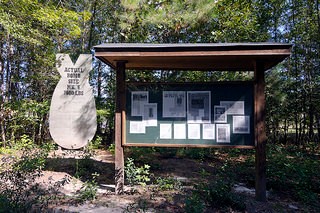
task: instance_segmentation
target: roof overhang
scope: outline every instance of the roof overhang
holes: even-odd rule
[[[126,69],[143,70],[197,70],[220,71],[254,71],[256,62],[262,62],[264,66],[264,70],[268,70],[282,61],[291,54],[291,44],[275,43],[204,43],[182,44],[149,44],[127,43],[106,43],[94,47],[96,57],[110,66],[115,69],[118,61],[126,61]]]

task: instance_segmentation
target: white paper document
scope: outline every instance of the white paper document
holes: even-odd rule
[[[130,128],[129,132],[132,134],[143,134],[147,133],[145,131],[145,123],[142,121],[130,121]]]
[[[186,117],[186,92],[184,91],[163,91],[163,109],[162,116],[165,117]]]
[[[148,91],[135,91],[131,92],[131,116],[143,116],[144,105],[148,103],[149,99],[148,95],[149,97]]]
[[[244,101],[220,101],[220,106],[225,106],[226,108],[226,113],[229,115],[244,115],[245,113]]]
[[[187,94],[187,117],[188,123],[210,123],[211,121],[211,92],[209,91],[188,91]]]
[[[200,139],[201,135],[200,128],[200,124],[188,124],[188,139]]]
[[[214,122],[217,123],[227,123],[227,119],[226,108],[225,106],[214,106]]]
[[[186,124],[182,124],[178,123],[177,125],[175,122],[174,127],[174,139],[186,139]]]
[[[216,138],[217,143],[230,143],[230,124],[216,124],[216,126],[217,140]]]
[[[233,133],[240,134],[250,134],[250,116],[233,116]]]
[[[202,124],[203,132],[203,139],[212,140],[216,139],[215,138],[215,124]]]
[[[172,124],[170,123],[161,123],[160,126],[160,139],[172,139]]]
[[[145,126],[157,126],[157,103],[147,103],[149,104],[144,104],[143,119],[144,123],[145,121]]]

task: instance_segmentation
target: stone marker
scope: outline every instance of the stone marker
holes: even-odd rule
[[[54,141],[63,148],[70,149],[78,149],[87,145],[90,140],[94,137],[97,127],[95,102],[91,87],[90,86],[88,80],[89,76],[89,72],[92,68],[92,56],[88,54],[81,54],[74,65],[68,54],[56,54],[57,64],[57,68],[61,76],[61,78],[54,91],[51,102],[49,118],[49,127],[50,133]]]

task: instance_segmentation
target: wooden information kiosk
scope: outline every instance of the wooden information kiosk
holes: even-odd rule
[[[292,45],[277,43],[237,43],[151,44],[118,43],[116,44],[104,44],[94,47],[96,57],[111,67],[116,70],[116,103],[115,126],[115,191],[117,195],[123,193],[124,177],[124,161],[123,146],[197,147],[220,147],[255,148],[256,196],[257,201],[266,201],[266,158],[265,103],[265,71],[278,64],[290,55]],[[254,71],[254,80],[249,82],[244,81],[234,84],[223,82],[207,83],[201,82],[189,84],[162,84],[155,86],[151,83],[133,85],[125,81],[125,69],[140,70],[170,70],[203,71]]]

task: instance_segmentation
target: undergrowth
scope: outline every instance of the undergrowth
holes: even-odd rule
[[[1,158],[1,162],[2,166],[0,176],[0,212],[23,212],[38,211],[42,211],[47,208],[48,204],[54,202],[58,197],[58,191],[60,187],[69,181],[69,177],[66,177],[59,181],[54,183],[50,183],[46,188],[42,187],[36,180],[42,176],[42,169],[44,168],[46,159],[50,148],[46,147],[39,148],[31,142],[31,140],[24,136],[19,143],[19,150],[15,150],[19,153],[15,155],[6,155]]]
[[[320,162],[319,151],[306,149],[305,147],[290,146],[270,145],[267,154],[268,163],[267,172],[268,182],[267,187],[272,190],[284,192],[290,194],[294,200],[299,201],[309,206],[312,206],[320,211]]]
[[[244,204],[240,196],[232,191],[233,184],[242,183],[251,188],[254,188],[255,178],[255,149],[203,149],[181,148],[176,149],[172,148],[134,148],[129,153],[138,162],[147,164],[152,166],[158,162],[163,158],[186,158],[193,159],[200,162],[221,162],[217,164],[212,164],[218,172],[215,174],[213,179],[210,179],[206,182],[196,184],[192,195],[187,197],[185,210],[191,212],[195,209],[200,210],[203,206],[221,208],[226,208],[230,207],[234,209],[243,210]],[[320,212],[320,151],[319,144],[310,143],[303,146],[273,144],[269,143],[266,150],[267,154],[267,190],[277,194],[284,194],[295,202],[301,203],[305,208]],[[160,180],[154,184],[163,185],[160,187],[171,187],[168,180]],[[206,174],[204,170],[200,170],[199,174]]]

